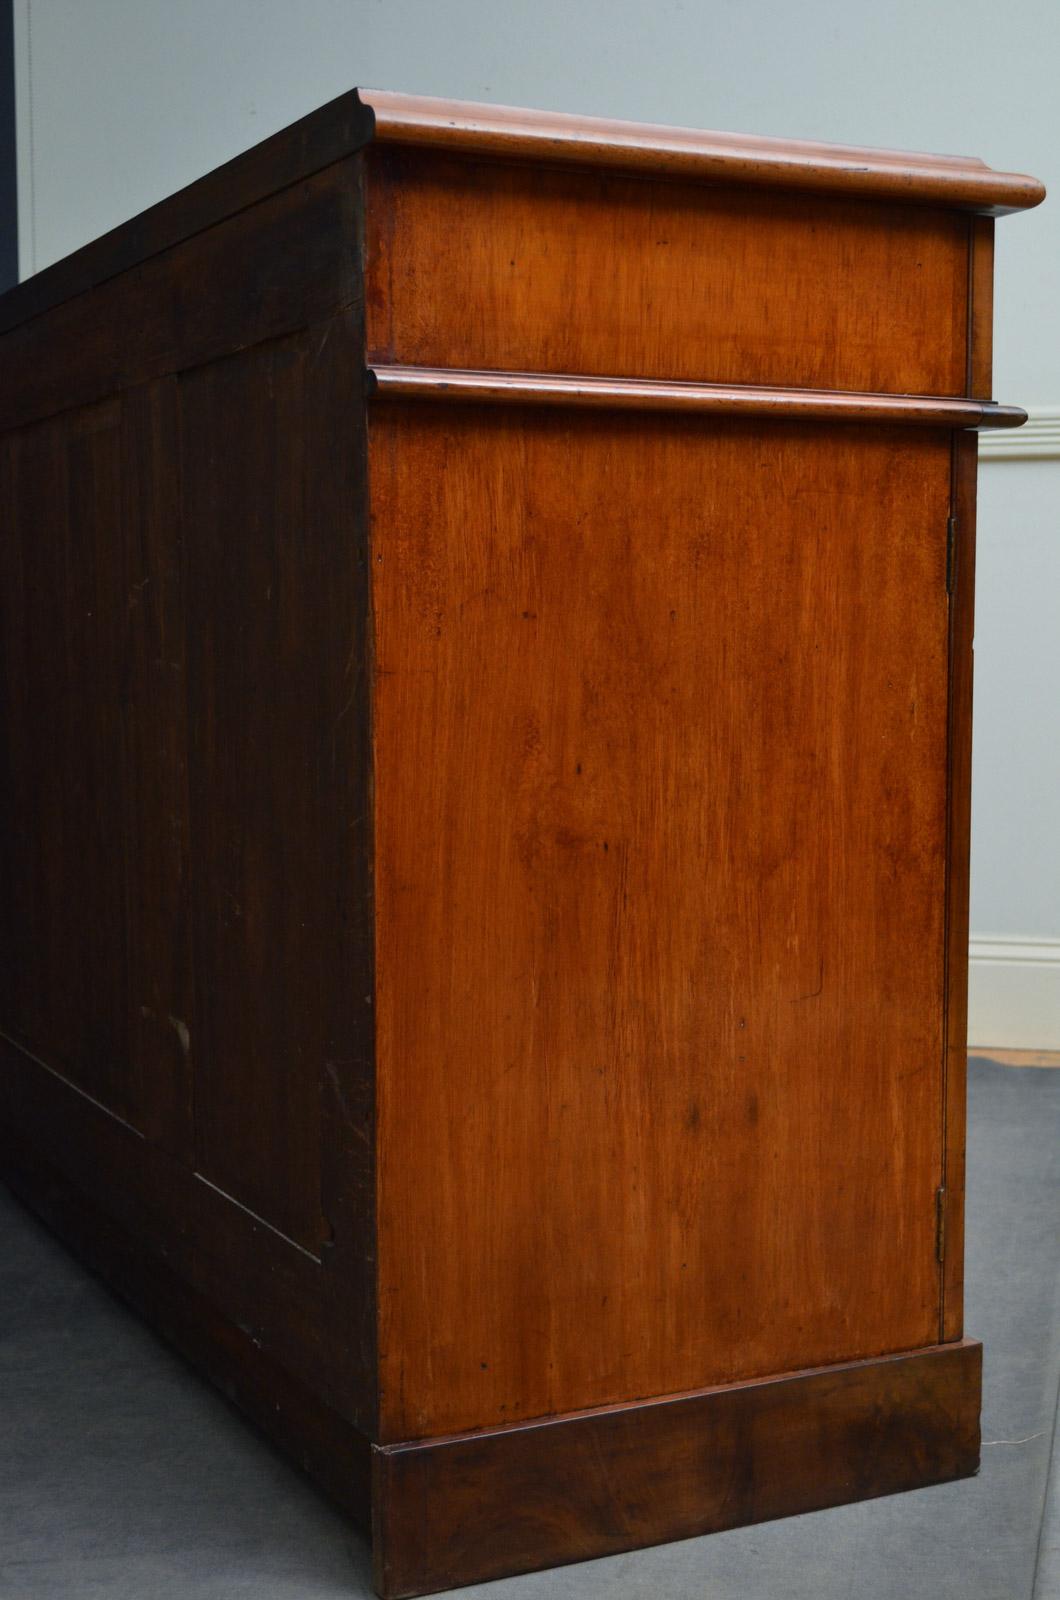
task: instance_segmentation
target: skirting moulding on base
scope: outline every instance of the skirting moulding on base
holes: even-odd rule
[[[979,1462],[980,1351],[962,1319],[969,737],[977,436],[1024,420],[990,397],[993,218],[1040,202],[1040,184],[969,161],[668,129],[364,92],[348,94],[0,298],[0,660],[3,672],[0,1152],[3,1174],[36,1210],[370,1531],[380,1595],[411,1595],[966,1476]]]

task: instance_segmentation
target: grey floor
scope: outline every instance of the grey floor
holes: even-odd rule
[[[0,1595],[11,1600],[237,1600],[313,1600],[369,1594],[367,1549],[313,1489],[0,1190]],[[1050,1474],[1060,1372],[1060,1071],[1007,1068],[975,1060],[970,1077],[968,1329],[986,1343],[983,1470],[975,1480],[459,1591],[496,1600],[831,1600],[1060,1600],[1060,1461]]]

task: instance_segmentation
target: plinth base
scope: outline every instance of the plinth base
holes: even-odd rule
[[[558,1418],[545,1422],[373,1451],[373,1517],[377,1588],[389,1600],[721,1530],[970,1476],[978,1470],[980,1441],[981,1345],[970,1341]]]
[[[0,1169],[15,1189],[86,1261],[216,1382],[233,1401],[363,1527],[371,1520],[376,1586],[386,1600],[422,1594],[926,1486],[975,1474],[980,1448],[981,1345],[971,1340],[476,1433],[378,1447],[278,1367],[246,1333],[222,1319],[160,1259],[99,1212],[90,1199],[8,1140],[0,1140]]]

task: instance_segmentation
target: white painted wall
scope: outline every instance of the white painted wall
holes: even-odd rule
[[[1060,93],[1060,9],[1055,0],[1028,0],[1003,12],[994,0],[896,0],[874,7],[837,0],[467,0],[16,0],[22,271],[38,269],[354,84],[725,129],[980,155],[993,165],[1031,171],[1051,185],[1055,198],[1038,211],[998,226],[996,397],[1028,405],[1060,405]],[[979,935],[1030,938],[1055,955],[1029,1042],[1060,1048],[1060,461],[986,462],[982,471],[972,883],[973,927]],[[989,1006],[974,1011],[977,1030],[1010,1026]]]

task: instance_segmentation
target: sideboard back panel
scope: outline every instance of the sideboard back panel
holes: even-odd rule
[[[367,725],[363,334],[356,260],[357,165],[351,159],[152,258],[141,271],[119,277],[0,336],[0,406],[55,409],[0,436],[0,1118],[39,1118],[57,1152],[85,1125],[75,1181],[141,1231],[166,1230],[168,1260],[306,1380],[366,1423],[374,1416],[371,1115],[372,997]],[[71,399],[103,387],[105,400],[62,406],[60,377]],[[20,354],[32,344],[38,363],[20,387]]]
[[[120,405],[109,403],[77,411],[10,435],[0,444],[0,654],[2,658],[3,846],[0,852],[0,970],[4,1028],[88,1094],[139,1126],[142,1107],[140,1085],[127,1068],[126,808],[129,790],[123,755],[122,697],[129,692],[123,654],[128,630],[125,555],[121,534],[122,434]]]
[[[341,325],[317,327],[181,375],[182,490],[188,617],[188,695],[194,718],[189,755],[190,819],[195,879],[196,1059],[195,1125],[199,1171],[314,1255],[331,1233],[322,1209],[320,1125],[327,1063],[344,1072],[356,1005],[351,971],[336,972],[336,903],[352,900],[350,818],[356,808],[343,741],[351,690],[346,666],[356,640],[351,593],[359,551],[348,509],[319,464],[338,444],[331,435],[345,424],[333,401],[353,397],[353,374],[337,389],[328,379],[331,339],[349,350]],[[344,1013],[337,1035],[336,984]]]

